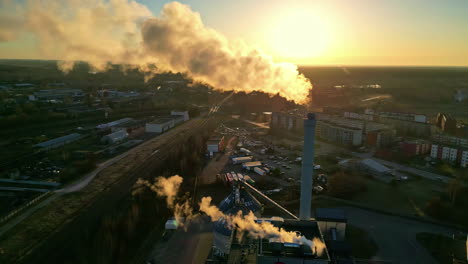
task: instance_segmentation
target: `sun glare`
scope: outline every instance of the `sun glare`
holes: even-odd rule
[[[318,57],[323,56],[327,48],[329,41],[328,26],[325,19],[310,11],[298,10],[283,17],[278,18],[272,29],[271,36],[269,37],[273,51],[280,57],[299,58]]]

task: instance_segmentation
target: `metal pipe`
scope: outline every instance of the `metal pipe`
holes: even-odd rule
[[[304,120],[304,139],[303,154],[302,163],[301,186],[300,207],[300,211],[299,218],[302,220],[310,220],[311,216],[312,189],[313,181],[314,157],[314,153],[315,131],[316,123],[315,114],[309,113],[306,120]]]

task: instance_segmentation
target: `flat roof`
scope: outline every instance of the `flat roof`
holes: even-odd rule
[[[315,237],[324,243],[325,243],[319,228],[317,221],[311,220],[303,220],[285,219],[282,221],[275,221],[274,225],[289,232],[298,232],[307,239],[312,241]],[[297,248],[298,244],[292,243],[270,243],[268,239],[262,239],[262,250],[259,254],[266,256],[278,256],[278,245],[281,244],[285,245],[281,248],[281,252],[282,258],[288,258],[311,259],[329,259],[328,252],[326,248],[325,248],[321,256],[304,255],[298,254],[297,250],[292,249],[288,247],[290,245]]]
[[[172,120],[179,119],[183,119],[183,117],[178,115],[169,115],[167,116],[163,116],[155,119],[147,123],[150,124],[161,124],[166,123]]]
[[[392,171],[389,168],[372,159],[364,159],[360,162],[367,166],[371,168],[380,172],[385,172]]]
[[[34,145],[34,146],[39,147],[46,147],[51,146],[64,142],[72,140],[75,140],[81,137],[81,134],[75,133],[73,133],[68,135],[56,138]]]
[[[316,217],[317,221],[326,221],[343,222],[347,222],[347,219],[346,214],[344,209],[336,208],[317,208],[316,211]]]

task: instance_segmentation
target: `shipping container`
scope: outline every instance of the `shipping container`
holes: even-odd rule
[[[262,176],[266,175],[266,172],[262,169],[258,167],[255,167],[254,170],[256,173]]]

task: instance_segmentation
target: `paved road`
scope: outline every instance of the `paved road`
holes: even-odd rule
[[[418,175],[420,176],[428,179],[442,181],[447,183],[454,178],[452,178],[445,176],[439,174],[433,173],[415,168],[396,163],[380,159],[374,158],[372,158],[379,162],[387,166],[393,167],[394,169],[407,172]]]
[[[244,121],[248,123],[252,124],[261,128],[269,129],[270,127],[267,125],[265,125],[269,123],[260,123],[244,119],[241,119]]]
[[[391,260],[399,264],[428,264],[437,263],[426,249],[420,245],[416,238],[416,234],[420,232],[427,232],[444,234],[451,236],[456,230],[436,225],[394,216],[385,215],[362,209],[351,207],[345,207],[349,224],[353,225],[368,231],[370,235],[376,242],[379,248],[377,255],[374,259]]]

